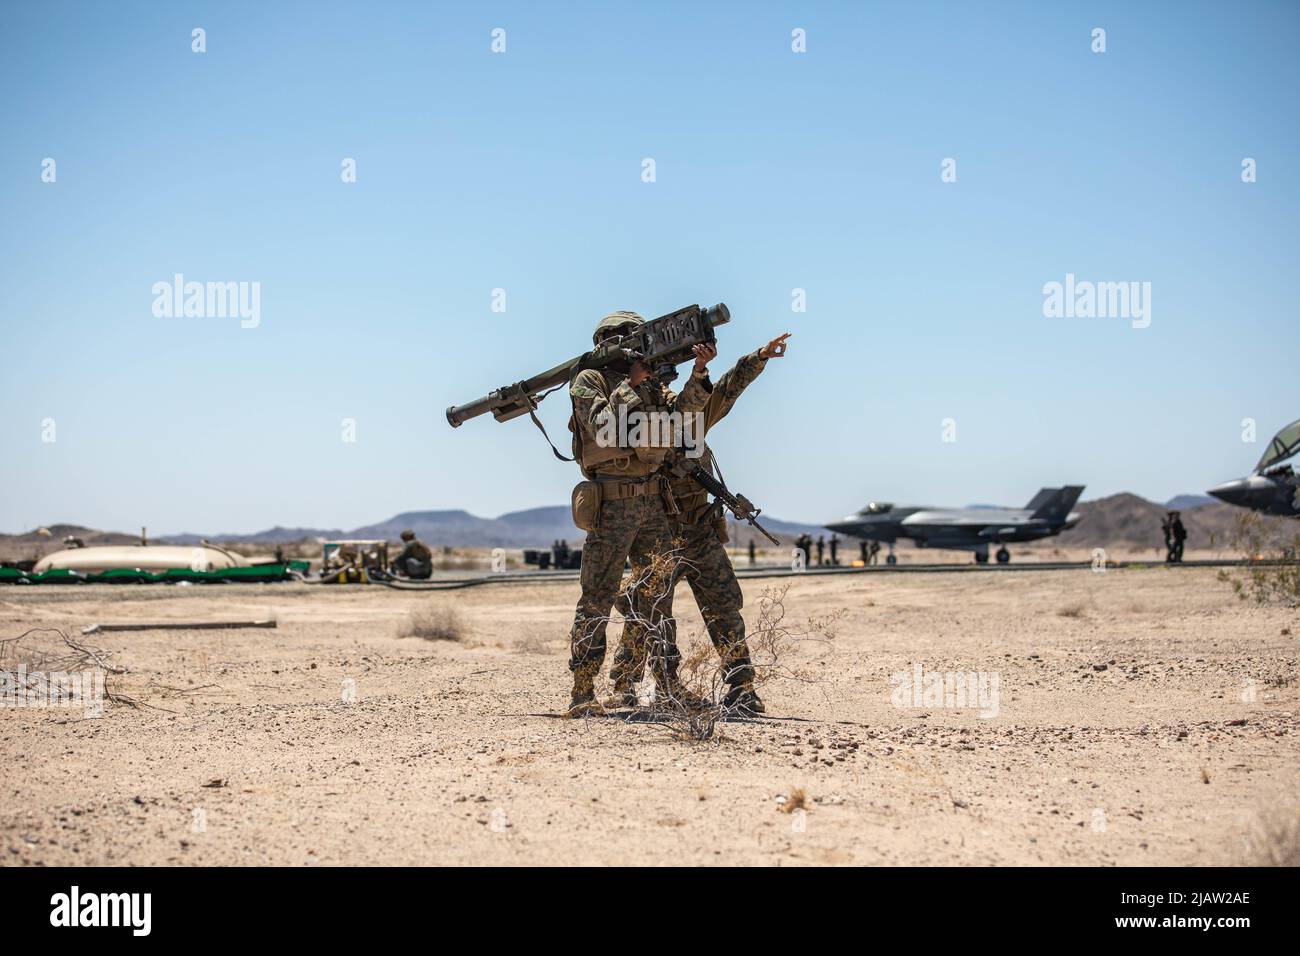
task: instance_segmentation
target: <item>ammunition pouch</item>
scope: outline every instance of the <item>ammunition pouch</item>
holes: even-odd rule
[[[711,527],[721,544],[725,545],[729,542],[729,538],[726,514],[721,502],[715,501],[700,515],[698,523],[706,527]]]
[[[725,514],[719,513],[714,520],[714,525],[715,531],[721,544],[725,545],[729,542],[728,523]]]
[[[572,516],[575,526],[586,533],[596,530],[599,524],[600,510],[603,497],[603,490],[601,484],[595,481],[582,481],[575,486],[572,493]]]

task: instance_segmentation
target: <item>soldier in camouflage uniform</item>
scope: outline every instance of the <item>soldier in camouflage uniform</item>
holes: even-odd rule
[[[712,346],[695,346],[696,364],[680,395],[668,390],[642,363],[635,363],[630,374],[592,369],[582,371],[571,382],[573,451],[585,478],[600,485],[599,518],[584,543],[581,568],[582,595],[577,606],[571,636],[570,669],[575,677],[569,713],[576,716],[599,710],[594,698],[594,682],[605,657],[607,621],[617,596],[625,562],[631,559],[633,579],[655,592],[631,596],[655,628],[661,627],[666,604],[661,593],[666,582],[645,581],[647,569],[656,557],[673,547],[664,498],[666,484],[658,472],[670,448],[645,445],[625,446],[607,441],[609,417],[632,411],[697,413],[708,399],[706,364],[717,352]],[[645,321],[635,312],[617,312],[605,317],[598,325],[592,340],[598,345],[608,337],[629,332]]]
[[[636,706],[635,686],[642,678],[648,654],[654,650],[656,682],[667,681],[668,691],[661,685],[659,692],[676,699],[677,671],[680,660],[672,614],[673,587],[678,579],[685,578],[697,602],[710,637],[721,658],[725,683],[730,685],[722,704],[734,713],[761,713],[765,709],[753,687],[754,673],[745,636],[745,625],[742,614],[743,595],[725,547],[727,537],[725,516],[709,506],[705,490],[689,478],[671,478],[670,487],[679,513],[671,519],[676,543],[676,575],[667,592],[666,619],[658,642],[649,639],[651,629],[642,615],[629,616],[636,603],[629,595],[620,595],[619,608],[627,619],[610,674],[616,688],[608,706]],[[764,370],[768,359],[784,356],[788,332],[757,351],[740,359],[716,384],[704,383],[709,393],[703,412],[703,433],[695,436],[698,442],[719,421],[726,416],[745,388]],[[712,452],[705,446],[701,462],[707,470],[712,467]]]
[[[405,546],[391,563],[397,572],[413,579],[427,579],[431,577],[433,556],[430,550],[415,534],[413,530],[407,529],[401,532],[401,539]]]

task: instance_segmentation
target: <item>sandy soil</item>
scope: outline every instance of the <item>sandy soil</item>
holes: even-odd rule
[[[335,588],[303,586],[9,588],[0,592],[0,637],[40,623],[72,630],[93,622],[278,617],[278,630],[126,632],[94,637],[131,671],[112,686],[164,710],[110,705],[100,720],[66,708],[0,710],[0,854],[7,864],[566,864],[702,864],[1214,864],[1251,862],[1253,840],[1276,812],[1295,812],[1300,777],[1297,611],[1244,605],[1208,569],[861,575],[793,578],[785,603],[792,618],[845,609],[834,645],[802,645],[794,656],[813,682],[781,680],[767,686],[768,718],[725,725],[721,741],[684,743],[659,725],[610,717],[571,721],[555,717],[567,701],[566,633],[578,587],[569,581],[417,594],[372,587]],[[892,700],[891,674],[923,671],[976,671],[998,677],[997,713]],[[460,643],[397,636],[412,609],[454,605],[466,626]],[[684,589],[678,599],[683,631],[698,640],[700,622]],[[806,812],[781,809],[797,787],[806,795]],[[751,605],[769,580],[744,585]]]

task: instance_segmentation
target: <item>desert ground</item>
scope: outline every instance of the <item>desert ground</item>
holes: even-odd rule
[[[128,671],[109,678],[109,689],[141,704],[109,703],[98,719],[70,706],[0,710],[0,853],[7,864],[993,864],[1252,864],[1291,852],[1300,781],[1298,611],[1243,603],[1211,568],[1153,568],[927,574],[902,570],[745,581],[748,620],[755,622],[763,590],[786,585],[786,621],[839,614],[834,640],[798,642],[785,649],[783,674],[764,684],[765,717],[723,723],[710,741],[683,739],[676,727],[630,711],[572,721],[559,716],[568,700],[567,631],[579,588],[571,579],[417,594],[373,586],[12,586],[0,592],[0,638],[49,625],[78,638],[88,624],[276,618],[275,630],[170,630],[100,633],[86,638]],[[891,675],[912,673],[976,672],[998,683],[995,708],[897,694]],[[400,636],[412,620],[451,607],[460,624],[457,641]],[[700,618],[684,586],[676,601],[684,643],[702,642]]]

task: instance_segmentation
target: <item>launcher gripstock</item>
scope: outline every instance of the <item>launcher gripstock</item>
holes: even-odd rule
[[[468,420],[490,412],[498,422],[503,422],[530,413],[547,392],[567,382],[580,371],[587,369],[627,370],[635,360],[645,363],[661,381],[668,382],[677,378],[676,366],[693,357],[692,349],[699,344],[716,342],[715,328],[730,321],[728,307],[721,303],[707,309],[691,305],[645,323],[633,333],[605,343],[595,349],[530,378],[496,389],[484,397],[460,406],[448,407],[446,416],[450,426],[456,427]]]

